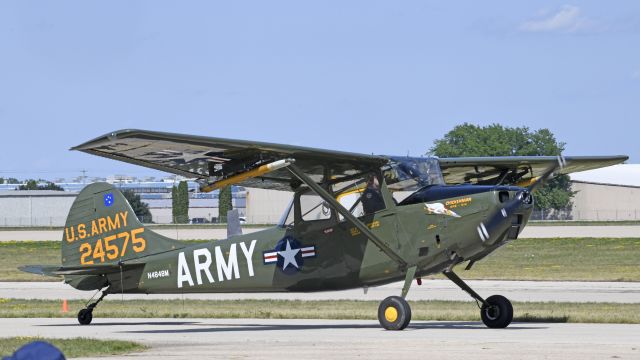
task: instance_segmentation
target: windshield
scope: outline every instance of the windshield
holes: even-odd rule
[[[413,191],[428,185],[444,184],[444,180],[440,168],[438,159],[431,157],[420,158],[410,157],[389,157],[391,164],[384,168],[384,176],[389,189],[393,191]]]

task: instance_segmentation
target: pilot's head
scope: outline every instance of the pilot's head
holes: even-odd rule
[[[379,182],[376,176],[374,175],[370,175],[368,181],[367,186],[368,188],[377,189],[379,188]]]

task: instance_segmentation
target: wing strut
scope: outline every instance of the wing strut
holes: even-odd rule
[[[365,235],[383,252],[398,264],[403,271],[408,267],[407,262],[390,248],[362,222],[354,216],[343,206],[337,201],[324,189],[303,172],[294,164],[290,164],[287,168],[290,172],[311,188],[315,192],[324,200],[328,203]]]

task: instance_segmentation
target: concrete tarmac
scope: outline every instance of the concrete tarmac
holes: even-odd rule
[[[557,237],[564,238],[570,237],[621,238],[627,238],[640,237],[640,226],[636,225],[631,225],[613,226],[527,226],[520,235],[520,238],[553,238]],[[170,238],[181,240],[204,239],[222,239],[226,238],[226,229],[212,228],[213,229],[199,228],[190,229],[180,228],[176,229],[166,228],[160,229],[153,229],[153,231]],[[57,230],[53,231],[49,230],[18,230],[4,231],[0,230],[0,241],[23,241],[27,240],[36,241],[42,241],[61,240],[63,236],[63,230]],[[266,229],[265,228],[246,228],[242,231],[247,234]]]
[[[19,336],[37,336],[63,338],[82,337],[138,341],[151,347],[147,352],[114,357],[108,359],[217,359],[242,358],[277,359],[414,359],[423,358],[432,360],[447,359],[581,359],[640,359],[640,325],[590,324],[512,323],[508,329],[489,329],[479,322],[443,322],[421,321],[412,322],[405,331],[384,331],[376,321],[228,319],[114,319],[96,318],[90,326],[78,326],[73,319],[16,318],[0,320],[0,337]]]
[[[509,281],[471,280],[467,283],[480,294],[486,297],[495,294],[500,294],[514,301],[598,302],[640,303],[640,282],[566,282],[544,281]],[[160,295],[126,294],[122,296],[125,300],[130,299],[192,299],[215,300],[256,299],[312,300],[381,300],[391,295],[399,295],[403,284],[400,282],[368,289],[366,295],[362,289],[309,293],[282,293],[184,294],[164,294]],[[61,282],[0,282],[0,298],[41,299],[89,299],[94,292],[79,291]],[[471,301],[470,296],[448,280],[425,280],[422,286],[412,285],[407,300],[448,300]],[[120,299],[121,295],[111,295],[106,299]]]

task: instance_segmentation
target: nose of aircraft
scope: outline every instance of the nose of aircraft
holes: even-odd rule
[[[516,239],[523,225],[526,221],[531,213],[533,206],[533,196],[530,190],[525,188],[516,189],[514,196],[510,200],[498,203],[496,207],[486,221],[480,223],[477,229],[480,239],[487,244],[493,244],[497,241],[501,241],[506,238],[511,239]]]
[[[525,188],[519,188],[512,199],[506,202],[498,204],[498,209],[488,220],[486,224],[481,222],[478,228],[478,234],[483,242],[490,244],[494,244],[498,241],[502,241],[510,239],[516,239],[520,231],[528,219],[533,209],[533,197],[532,193],[549,179],[558,168],[562,169],[566,162],[563,157],[559,156],[558,163],[550,166],[542,175],[535,179],[532,184]]]

